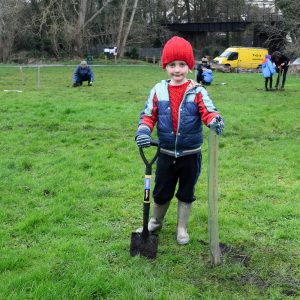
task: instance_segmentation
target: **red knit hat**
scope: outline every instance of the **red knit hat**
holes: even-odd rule
[[[167,64],[173,61],[179,60],[181,61],[185,61],[187,64],[190,70],[192,70],[194,66],[194,59],[193,50],[191,45],[188,41],[183,38],[176,36],[175,36],[168,40],[163,49],[162,54],[162,68],[165,69]]]

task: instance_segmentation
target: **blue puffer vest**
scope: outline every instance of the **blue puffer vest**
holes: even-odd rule
[[[153,99],[154,94],[156,94],[158,99],[158,111],[157,132],[160,143],[161,152],[176,157],[183,156],[200,152],[203,141],[202,126],[201,118],[197,104],[194,101],[197,93],[202,93],[203,100],[208,110],[212,112],[217,110],[208,95],[206,90],[202,86],[197,86],[189,90],[185,93],[184,98],[180,105],[178,115],[178,124],[177,133],[174,135],[172,124],[172,118],[169,95],[168,86],[169,81],[164,80],[157,84],[155,86],[151,91],[146,108],[145,112],[147,115],[147,110],[153,108],[153,103],[149,103],[149,99]]]

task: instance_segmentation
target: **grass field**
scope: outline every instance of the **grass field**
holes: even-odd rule
[[[158,259],[151,260],[129,256],[130,233],[142,224],[142,210],[144,167],[134,140],[137,122],[150,88],[166,76],[157,66],[109,66],[95,68],[95,86],[89,87],[71,88],[72,67],[44,68],[40,70],[40,85],[37,89],[37,68],[0,68],[0,295],[0,299],[177,299],[300,299],[299,252],[300,220],[299,189],[300,101],[299,76],[288,76],[285,92],[264,92],[262,74],[215,74],[214,84],[207,89],[224,118],[226,126],[224,135],[220,137],[219,166],[219,221],[224,264],[215,268],[210,268],[207,221],[207,128],[203,152],[203,168],[196,192],[197,200],[194,204],[189,225],[190,245],[178,246],[175,240],[177,202],[174,198],[159,236]]]

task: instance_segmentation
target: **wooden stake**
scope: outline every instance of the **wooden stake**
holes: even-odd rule
[[[212,266],[221,265],[221,253],[219,243],[219,237],[218,214],[218,153],[218,136],[213,129],[210,129],[208,141],[208,226],[209,232],[210,250],[210,254],[211,262]]]
[[[40,66],[38,65],[37,79],[37,88],[40,88]]]
[[[24,79],[25,81],[24,76],[23,69],[21,65],[20,68],[20,72],[22,84],[24,84]]]

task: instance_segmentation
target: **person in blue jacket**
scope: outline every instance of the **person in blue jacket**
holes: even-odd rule
[[[213,73],[208,62],[208,61],[207,57],[204,56],[201,61],[201,62],[197,67],[197,73],[196,80],[198,83],[202,83],[204,85],[210,85],[213,79]]]
[[[265,57],[265,58],[262,63],[262,72],[263,76],[265,79],[265,90],[267,91],[272,90],[272,77],[275,72],[276,72],[271,59],[271,55],[267,54]],[[268,81],[269,83],[269,89],[268,86]]]
[[[87,63],[86,61],[81,61],[81,62],[75,69],[73,77],[73,87],[77,87],[82,85],[83,81],[87,81],[88,82],[88,86],[92,86],[94,80],[94,76],[93,72],[91,68]]]

